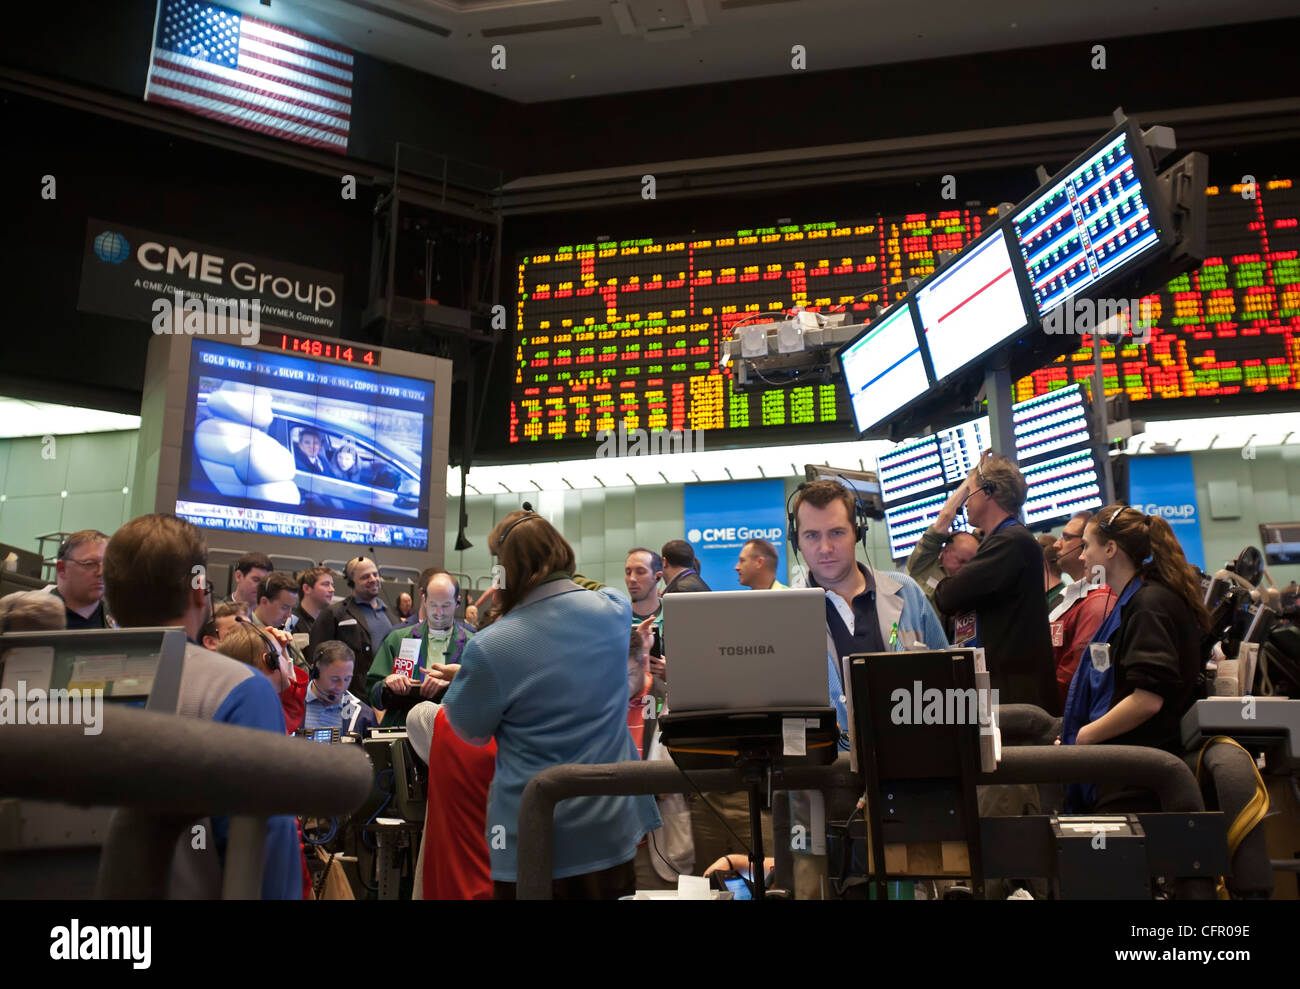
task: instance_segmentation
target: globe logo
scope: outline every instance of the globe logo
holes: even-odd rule
[[[123,236],[115,232],[105,231],[98,235],[93,242],[93,248],[96,255],[100,260],[115,264],[120,264],[129,256],[130,246]]]
[[[687,534],[688,540],[693,543],[700,541],[702,535],[700,529],[692,528]]]

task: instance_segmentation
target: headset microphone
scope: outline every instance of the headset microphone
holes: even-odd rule
[[[1083,547],[1082,541],[1080,544],[1074,548],[1058,555],[1058,562],[1071,555],[1082,551]]]

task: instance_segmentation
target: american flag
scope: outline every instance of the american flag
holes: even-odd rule
[[[176,106],[226,123],[295,142],[346,154],[351,104],[353,56],[346,49],[216,5],[187,0],[160,0],[145,97],[149,101]]]

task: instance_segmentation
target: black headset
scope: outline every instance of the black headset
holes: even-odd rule
[[[350,560],[345,564],[344,573],[345,580],[349,588],[355,589],[354,572],[357,565],[361,562],[370,558],[360,555]]]
[[[237,621],[245,624],[249,627],[262,643],[266,651],[263,656],[263,661],[269,672],[278,672],[280,668],[279,652],[271,644],[266,634],[254,623],[244,615],[240,614],[235,616]]]
[[[980,490],[987,496],[992,497],[997,487],[996,482],[988,480],[983,473],[982,466],[983,456],[978,462],[977,460],[977,473],[981,483]]]
[[[525,503],[525,509],[527,513],[514,521],[501,533],[497,543],[498,555],[500,550],[503,546],[509,534],[515,527],[524,522],[536,519],[541,519],[541,516],[533,512],[529,506]]]

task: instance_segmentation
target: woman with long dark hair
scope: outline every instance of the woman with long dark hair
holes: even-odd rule
[[[530,511],[515,511],[506,516],[489,534],[489,550],[499,558],[505,575],[495,597],[500,616],[466,643],[459,668],[443,668],[438,675],[454,678],[443,702],[451,728],[469,743],[482,745],[495,736],[497,757],[486,818],[495,898],[514,899],[517,878],[518,810],[525,784],[540,771],[565,763],[600,764],[638,760],[637,748],[628,727],[629,682],[627,661],[632,614],[629,600],[611,589],[588,590],[573,581],[575,562],[572,547],[548,521]],[[661,822],[652,796],[596,796],[563,800],[554,811],[553,894],[557,899],[610,899],[636,892],[635,856],[638,842]]]
[[[1089,571],[1084,579],[1106,583],[1119,597],[1082,654],[1068,693],[1061,741],[1066,744],[1117,744],[1150,746],[1181,755],[1180,719],[1195,700],[1204,665],[1202,640],[1209,623],[1195,570],[1189,565],[1167,520],[1125,506],[1111,505],[1099,510],[1084,530],[1082,557]],[[1137,811],[1155,809],[1152,793],[1116,784],[1071,787],[1069,802],[1071,810]]]

